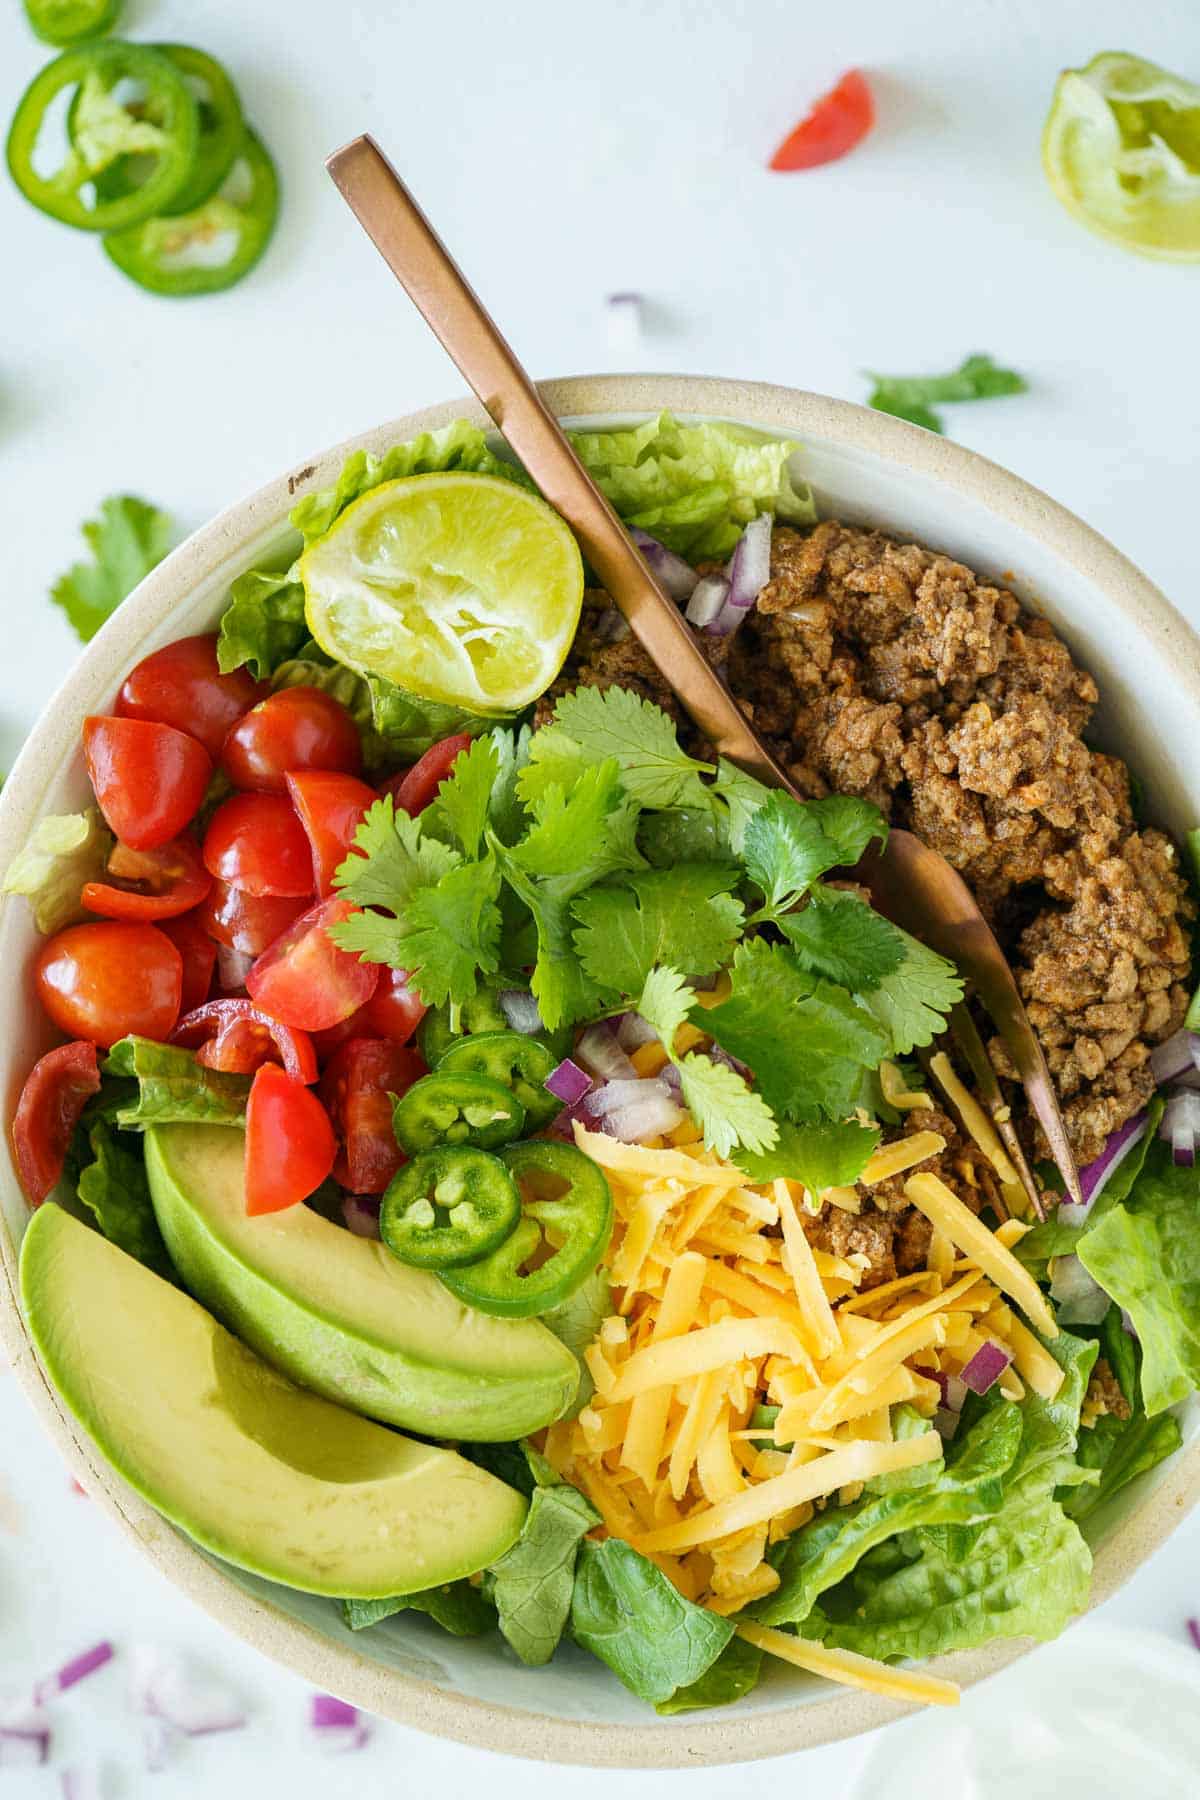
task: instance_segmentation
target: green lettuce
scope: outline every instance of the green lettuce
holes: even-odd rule
[[[1186,1398],[1200,1383],[1200,1169],[1174,1165],[1170,1145],[1156,1137],[1128,1197],[1087,1229],[1077,1249],[1085,1268],[1115,1303],[1129,1314],[1142,1347],[1141,1387],[1146,1413],[1152,1417]]]
[[[285,572],[249,571],[232,582],[229,603],[220,621],[217,652],[219,667],[225,673],[247,664],[259,680],[266,680],[280,663],[296,656],[309,635],[305,615],[304,593],[293,569]]]
[[[85,1135],[92,1160],[80,1167],[76,1180],[77,1197],[94,1218],[102,1234],[115,1245],[164,1277],[175,1279],[173,1270],[153,1209],[140,1143],[131,1150],[103,1118],[96,1118]]]
[[[458,1637],[479,1637],[496,1627],[495,1609],[482,1591],[466,1579],[450,1583],[398,1597],[374,1600],[347,1599],[341,1603],[344,1621],[353,1632],[366,1629],[402,1611],[409,1610],[426,1614],[445,1630]]]
[[[1124,1329],[1119,1308],[1112,1306],[1098,1330],[1099,1346],[1131,1411],[1125,1420],[1107,1412],[1080,1433],[1076,1459],[1082,1467],[1098,1472],[1098,1480],[1059,1496],[1068,1515],[1085,1527],[1102,1507],[1128,1483],[1179,1449],[1182,1435],[1175,1416],[1166,1412],[1148,1420],[1141,1400],[1140,1385],[1141,1349],[1136,1339]]]
[[[571,1630],[577,1642],[605,1663],[636,1696],[658,1706],[671,1701],[680,1689],[690,1689],[707,1674],[733,1637],[733,1623],[685,1599],[655,1564],[618,1538],[609,1538],[600,1543],[585,1538],[580,1547],[571,1611]]]
[[[87,916],[80,901],[85,882],[103,879],[114,839],[95,807],[79,814],[47,816],[39,822],[5,874],[2,892],[28,897],[38,931],[48,936]]]
[[[548,1663],[557,1647],[570,1616],[579,1544],[587,1532],[602,1521],[586,1497],[567,1483],[536,1486],[519,1540],[491,1567],[491,1593],[498,1615],[500,1630],[522,1661],[534,1667]]]
[[[596,1337],[600,1326],[614,1311],[614,1303],[607,1270],[601,1265],[568,1298],[541,1316],[541,1323],[558,1337],[578,1359],[580,1372],[580,1384],[570,1410],[563,1417],[574,1418],[588,1404],[595,1391],[595,1384],[589,1368],[583,1360],[583,1353]]]
[[[190,1051],[132,1034],[116,1042],[103,1066],[104,1075],[118,1078],[120,1083],[101,1095],[107,1113],[121,1129],[140,1130],[167,1123],[203,1123],[242,1126],[251,1083],[249,1077],[221,1072],[203,1066]]]
[[[1164,1109],[1164,1098],[1157,1093],[1149,1103],[1147,1131],[1126,1155],[1089,1208],[1087,1221],[1080,1226],[1060,1222],[1056,1213],[1025,1234],[1018,1242],[1014,1254],[1041,1279],[1046,1278],[1046,1265],[1051,1258],[1062,1257],[1078,1252],[1080,1241],[1105,1215],[1128,1196],[1140,1174]]]
[[[736,1636],[729,1641],[716,1659],[700,1677],[689,1685],[678,1689],[670,1699],[657,1703],[656,1710],[660,1715],[669,1716],[692,1710],[707,1709],[732,1703],[744,1697],[755,1688],[760,1677],[763,1658],[761,1649]]]
[[[766,510],[787,523],[815,523],[817,514],[808,487],[794,484],[792,459],[798,447],[792,440],[771,439],[745,428],[719,423],[680,423],[667,412],[641,425],[607,432],[576,432],[569,435],[579,455],[624,522],[648,532],[669,548],[694,560],[727,558],[746,524]]]

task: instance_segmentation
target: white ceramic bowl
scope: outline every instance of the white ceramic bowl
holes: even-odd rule
[[[637,1703],[597,1661],[566,1646],[547,1669],[527,1671],[495,1641],[458,1641],[412,1614],[356,1638],[342,1626],[334,1605],[240,1574],[197,1550],[124,1485],[66,1416],[32,1354],[16,1300],[16,1253],[27,1214],[6,1149],[0,1169],[0,1338],[39,1416],[80,1480],[172,1582],[237,1634],[316,1684],[373,1711],[452,1739],[531,1758],[626,1767],[681,1767],[774,1755],[868,1730],[897,1715],[895,1704],[774,1668],[755,1695],[731,1709],[666,1721]],[[952,442],[860,407],[784,388],[697,379],[647,376],[575,379],[545,384],[549,406],[568,422],[621,423],[668,408],[679,414],[730,419],[798,439],[822,514],[870,522],[947,551],[1000,578],[1050,618],[1101,685],[1100,738],[1126,755],[1142,777],[1156,819],[1179,832],[1200,817],[1195,748],[1200,712],[1200,642],[1160,593],[1106,541],[1039,492]],[[0,798],[0,870],[7,865],[41,814],[77,809],[87,792],[78,739],[83,716],[108,709],[122,677],[142,655],[175,638],[214,626],[235,575],[289,549],[287,511],[294,498],[333,482],[348,450],[361,444],[375,451],[478,409],[458,401],[380,426],[301,465],[196,533],[150,575],[87,649],[37,724]],[[1200,1494],[1200,1404],[1185,1408],[1183,1451],[1125,1492],[1097,1549],[1092,1604],[1108,1596],[1163,1540]],[[36,938],[25,902],[7,901],[0,911],[0,967],[13,973],[0,996],[0,1103],[10,1119],[24,1074],[52,1038],[32,995],[29,975]],[[1029,1647],[1015,1641],[941,1658],[937,1673],[973,1683]]]

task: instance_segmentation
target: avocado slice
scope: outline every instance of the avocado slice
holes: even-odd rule
[[[458,1579],[494,1562],[519,1537],[526,1508],[524,1497],[453,1452],[411,1440],[303,1390],[260,1360],[191,1299],[53,1203],[35,1212],[22,1241],[20,1285],[29,1330],[52,1382],[84,1430],[128,1484],[205,1549],[239,1567],[306,1592],[365,1599],[411,1592]]]
[[[304,1205],[271,1215],[247,1217],[243,1189],[244,1134],[229,1127],[181,1124],[155,1128],[145,1133],[146,1164],[156,1215],[171,1256],[188,1289],[258,1354],[298,1382],[358,1412],[435,1437],[492,1442],[527,1435],[560,1417],[570,1406],[578,1386],[579,1364],[570,1351],[537,1320],[508,1321],[474,1310],[453,1297],[436,1276],[400,1263],[381,1243],[356,1236]]]

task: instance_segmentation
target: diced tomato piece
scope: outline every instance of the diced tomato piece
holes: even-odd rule
[[[309,1088],[292,1079],[275,1063],[265,1063],[255,1073],[247,1105],[245,1159],[245,1198],[247,1215],[256,1216],[279,1211],[304,1201],[331,1173],[336,1153],[336,1141],[330,1120],[320,1101]]]
[[[316,687],[298,686],[279,690],[253,708],[230,729],[221,753],[221,766],[238,788],[282,794],[288,772],[318,769],[357,775],[362,767],[361,742],[357,726],[345,706]]]
[[[311,844],[315,890],[320,898],[333,892],[333,875],[345,859],[362,816],[378,797],[374,790],[356,777],[333,771],[311,770],[286,774],[287,791]]]
[[[180,1014],[188,1014],[207,1000],[212,983],[217,954],[217,944],[205,928],[202,911],[198,909],[180,917],[161,921],[159,927],[179,951],[183,966]]]
[[[775,151],[769,165],[772,170],[786,172],[815,167],[840,159],[856,146],[870,131],[875,121],[874,99],[869,84],[861,72],[856,69],[847,72],[831,90],[824,94]]]
[[[161,930],[147,923],[108,920],[68,927],[48,940],[35,963],[35,985],[44,1009],[55,1025],[68,1035],[107,1048],[129,1033],[165,1040],[178,1018],[182,988],[183,963],[179,950]]]
[[[333,1172],[339,1183],[354,1193],[381,1194],[405,1160],[392,1129],[392,1097],[398,1097],[428,1071],[417,1051],[376,1039],[352,1038],[338,1048],[323,1074],[318,1091],[331,1118],[340,1146]]]
[[[39,1206],[61,1178],[65,1158],[80,1115],[88,1099],[100,1089],[100,1077],[95,1044],[77,1040],[57,1047],[38,1060],[24,1084],[13,1121],[13,1140],[17,1168],[23,1190],[32,1206]]]
[[[468,748],[472,740],[468,734],[455,734],[435,744],[409,769],[391,778],[381,786],[380,792],[392,795],[398,808],[415,817],[428,805],[450,772],[457,757]]]
[[[212,770],[212,762],[205,748],[193,737],[165,724],[127,718],[92,716],[84,721],[83,739],[86,764],[101,812],[118,839],[134,850],[150,850],[166,844],[183,832],[201,806]]]
[[[310,1035],[287,1026],[247,1000],[226,997],[203,1005],[183,1017],[172,1034],[172,1041],[196,1050],[198,1060],[206,1066],[229,1073],[251,1074],[269,1060],[279,1061],[291,1079],[307,1084],[317,1081],[318,1069],[316,1053]]]
[[[199,846],[191,836],[183,836],[152,850],[135,850],[119,841],[110,853],[107,864],[108,881],[84,883],[81,897],[84,908],[101,916],[118,919],[159,921],[184,915],[205,899],[213,883],[204,866]]]
[[[231,886],[255,896],[311,897],[314,885],[313,858],[308,836],[289,800],[284,795],[240,793],[223,802],[213,814],[204,837],[203,862],[210,873]]]
[[[319,1058],[324,1062],[340,1044],[352,1037],[381,1038],[398,1045],[407,1043],[428,1010],[426,1005],[409,985],[410,977],[407,971],[381,966],[378,985],[371,999],[346,1021],[317,1035],[316,1044]]]
[[[137,664],[123,684],[115,708],[117,715],[170,725],[196,738],[216,760],[230,728],[268,693],[267,685],[256,681],[244,667],[222,675],[217,658],[217,633],[182,638],[154,652]]]
[[[316,1032],[338,1024],[367,1002],[377,988],[379,965],[360,962],[357,956],[337,948],[326,929],[343,921],[357,910],[345,899],[333,896],[301,915],[257,961],[246,979],[249,996],[272,1015],[297,1028]]]
[[[205,928],[217,944],[253,958],[270,946],[307,907],[308,897],[255,896],[217,880],[199,913]]]

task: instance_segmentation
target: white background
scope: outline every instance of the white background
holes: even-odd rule
[[[1039,171],[1038,134],[1058,68],[1120,45],[1200,79],[1200,11],[1182,0],[850,0],[818,7],[809,0],[645,0],[334,4],[329,0],[129,0],[127,35],[194,42],[225,60],[279,165],[285,194],[280,227],[263,266],[231,294],[180,303],[154,299],[126,283],[88,236],[52,224],[0,187],[0,512],[0,768],[7,763],[78,648],[46,590],[77,552],[76,527],[109,491],[144,493],[190,529],[286,466],[365,425],[452,394],[462,386],[348,216],[320,166],[330,149],[369,128],[390,152],[537,376],[631,367],[755,377],[865,398],[864,368],[935,372],[980,348],[1026,372],[1029,396],[946,411],[952,433],[1047,489],[1113,538],[1196,620],[1197,362],[1200,270],[1144,263],[1087,236],[1056,205]],[[0,1381],[0,1687],[105,1635],[189,1647],[243,1689],[256,1714],[247,1734],[193,1747],[164,1775],[143,1776],[116,1666],[63,1702],[63,1754],[104,1756],[108,1794],[319,1796],[559,1792],[564,1773],[504,1763],[383,1725],[363,1758],[315,1763],[303,1742],[303,1688],[224,1637],[150,1574],[71,1486],[6,1376]],[[852,63],[869,70],[881,110],[876,134],[842,165],[783,178],[765,172],[769,151],[810,101]],[[1190,1524],[1105,1612],[1108,1620],[1159,1632],[1190,1675],[1183,1617],[1200,1609],[1200,1524]],[[616,1777],[631,1797],[739,1795],[780,1777],[852,1796],[864,1746],[814,1752],[784,1769]],[[1053,1661],[1036,1659],[968,1700],[966,1724],[1008,1716],[1019,1732],[1028,1694],[1053,1688]],[[13,0],[0,7],[0,115],[6,115],[42,58]],[[612,343],[603,297],[631,287],[647,296],[645,331],[632,348]],[[1136,1736],[1087,1787],[1094,1800],[1124,1793],[1145,1771]],[[56,1777],[2,1774],[0,1800],[57,1792]],[[1109,1654],[1096,1627],[1072,1634],[1072,1661]],[[565,1777],[580,1795],[610,1793],[615,1778],[581,1772]],[[915,1729],[903,1724],[886,1741],[898,1754]]]

